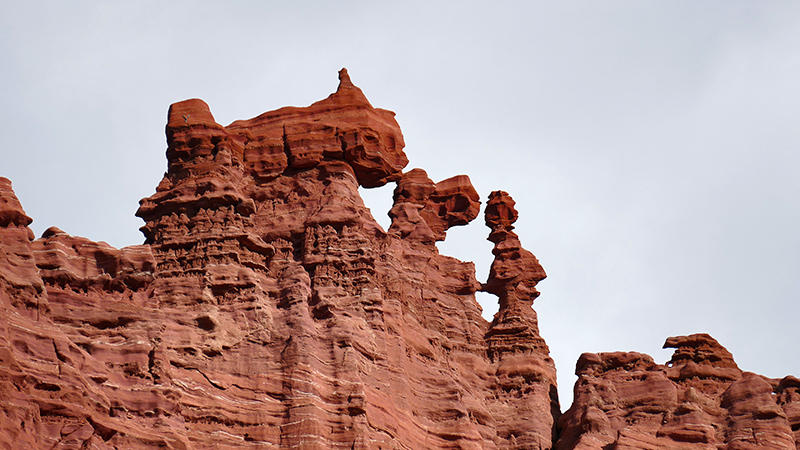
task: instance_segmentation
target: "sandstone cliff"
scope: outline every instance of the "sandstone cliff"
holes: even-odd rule
[[[513,231],[518,214],[508,192],[491,192],[484,211],[495,258],[485,283],[478,282],[473,265],[439,254],[435,246],[452,226],[467,224],[479,215],[479,196],[466,175],[433,182],[421,168],[405,171],[404,139],[392,112],[373,107],[343,69],[336,93],[305,108],[286,107],[222,127],[201,99],[172,104],[166,121],[168,171],[152,196],[142,200],[137,215],[144,220],[145,244],[119,249],[50,228],[37,240],[8,179],[0,178],[0,448],[11,449],[448,449],[697,449],[800,448],[800,380],[791,376],[778,381],[741,371],[726,350],[707,334],[669,338],[665,345],[677,350],[665,366],[640,353],[584,354],[578,362],[574,404],[562,417],[557,398],[555,368],[532,306],[546,272]],[[396,183],[389,230],[381,229],[359,197],[358,187],[376,187]],[[491,323],[483,319],[474,295],[479,290],[497,295],[500,309]]]
[[[31,224],[5,178],[0,185],[0,448],[193,449],[552,448],[559,411],[554,367],[530,306],[537,293],[534,287],[545,275],[534,256],[520,247],[508,221],[487,217],[497,257],[489,282],[482,286],[472,265],[437,253],[435,242],[443,239],[448,228],[470,222],[479,215],[479,196],[465,175],[434,183],[420,168],[403,173],[406,162],[403,137],[392,112],[372,107],[343,69],[337,93],[306,108],[282,108],[226,127],[217,124],[204,101],[188,100],[170,106],[166,131],[168,171],[152,196],[142,200],[137,215],[144,220],[145,245],[117,249],[51,228],[36,240],[27,225]],[[384,232],[361,201],[357,187],[373,187],[396,181],[391,228]],[[484,320],[474,294],[482,288],[499,295],[503,306],[492,324]],[[497,211],[514,202],[504,193]]]

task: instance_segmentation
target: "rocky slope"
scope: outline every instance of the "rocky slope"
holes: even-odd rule
[[[512,230],[518,215],[512,198],[502,190],[490,193],[484,214],[495,259],[486,283],[478,282],[473,265],[439,254],[435,246],[452,226],[467,224],[479,215],[480,198],[466,175],[434,183],[421,168],[405,171],[404,139],[393,113],[373,107],[343,69],[337,92],[306,108],[287,107],[225,126],[217,124],[205,102],[190,99],[170,106],[167,127],[167,172],[153,195],[143,200],[136,214],[144,220],[145,244],[119,249],[50,228],[37,240],[8,180],[0,177],[0,449],[63,449],[424,449],[795,448],[800,437],[800,381],[792,377],[775,381],[739,370],[728,352],[707,335],[670,338],[666,345],[678,349],[670,362],[661,366],[639,353],[584,354],[578,363],[575,404],[561,417],[556,391],[555,370],[532,307],[545,271]],[[389,231],[378,226],[358,195],[358,187],[374,187],[396,183]],[[479,290],[497,295],[500,307],[491,324],[483,319],[474,294]]]

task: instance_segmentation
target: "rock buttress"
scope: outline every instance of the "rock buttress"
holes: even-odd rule
[[[37,240],[26,226],[30,223],[6,181],[0,182],[0,289],[0,448],[195,449],[315,449],[548,448],[552,447],[551,368],[543,359],[547,349],[528,327],[516,338],[503,320],[490,326],[481,316],[474,294],[479,288],[473,265],[439,254],[434,244],[452,226],[466,224],[478,215],[479,197],[465,175],[434,183],[420,169],[405,173],[404,139],[392,112],[373,108],[343,69],[338,90],[328,98],[304,108],[287,107],[226,126],[218,125],[205,102],[195,99],[172,104],[167,117],[167,172],[153,195],[142,200],[137,215],[144,219],[145,245],[117,249],[51,228]],[[358,196],[358,188],[379,186],[397,181],[392,229],[384,233]],[[530,279],[501,282],[513,287],[505,303],[530,305]],[[519,306],[523,322],[531,326],[530,312]]]

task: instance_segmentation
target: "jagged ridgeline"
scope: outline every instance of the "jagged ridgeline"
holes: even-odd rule
[[[152,196],[142,200],[137,215],[144,220],[145,244],[118,249],[50,227],[38,240],[28,227],[30,221],[5,178],[0,178],[0,448],[17,449],[628,449],[794,448],[800,432],[800,381],[792,377],[773,380],[740,371],[728,352],[707,335],[672,338],[666,344],[677,349],[672,361],[663,366],[638,353],[583,354],[579,362],[575,404],[562,417],[557,397],[555,368],[532,307],[545,272],[512,229],[518,214],[508,192],[491,192],[484,212],[495,259],[485,283],[478,282],[473,264],[439,254],[435,246],[452,226],[467,224],[478,216],[480,200],[468,177],[460,175],[435,183],[420,169],[406,170],[403,136],[392,112],[374,108],[342,69],[337,92],[305,108],[286,107],[226,126],[218,125],[203,100],[188,100],[171,105],[166,129],[168,171]],[[359,187],[376,187],[396,183],[389,231],[379,227],[357,193]],[[479,290],[497,295],[500,309],[491,323],[483,319],[474,295]]]

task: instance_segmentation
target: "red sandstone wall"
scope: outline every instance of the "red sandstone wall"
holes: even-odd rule
[[[558,406],[555,369],[532,306],[545,273],[534,255],[522,248],[513,226],[518,214],[507,192],[491,192],[484,214],[495,259],[486,283],[477,282],[473,265],[438,254],[435,245],[451,226],[467,224],[478,216],[479,196],[465,175],[434,183],[421,168],[406,171],[403,136],[392,112],[373,108],[343,69],[337,93],[306,108],[284,108],[224,127],[217,124],[204,101],[194,99],[171,105],[167,118],[168,172],[151,197],[142,200],[137,215],[144,219],[145,245],[117,249],[51,228],[36,240],[9,180],[0,177],[0,449],[467,449],[800,449],[800,379],[774,380],[740,370],[727,350],[706,334],[669,338],[664,346],[677,349],[665,366],[640,353],[583,354],[578,362],[574,404],[562,417]],[[375,187],[396,181],[391,229],[383,231],[359,198],[358,186]],[[484,321],[474,295],[479,289],[497,295],[501,307],[491,323]]]
[[[143,200],[137,214],[144,219],[145,245],[118,249],[51,229],[35,240],[7,179],[0,185],[0,306],[0,448],[44,448],[307,449],[552,448],[558,413],[554,368],[530,307],[543,272],[532,254],[521,249],[507,222],[494,240],[499,265],[485,288],[475,279],[474,265],[438,254],[435,245],[451,226],[467,223],[478,216],[479,198],[466,175],[434,183],[420,169],[404,173],[403,136],[391,112],[373,108],[343,70],[338,92],[306,108],[284,108],[224,127],[216,123],[202,100],[188,100],[171,106],[167,120],[168,172],[152,196]],[[392,227],[386,232],[375,222],[358,195],[358,186],[377,186],[397,181]],[[486,288],[503,297],[505,306],[491,325],[484,320],[473,293]],[[509,260],[522,252],[525,260]]]

